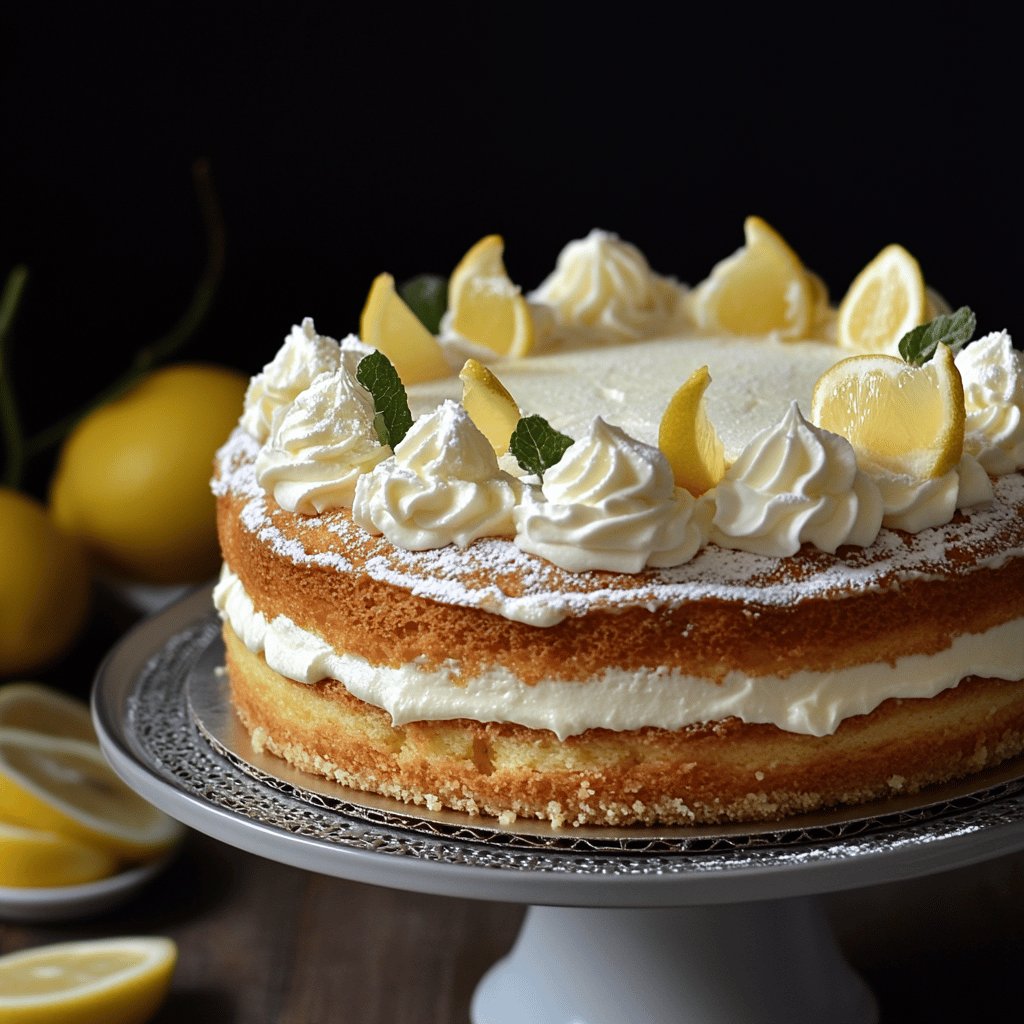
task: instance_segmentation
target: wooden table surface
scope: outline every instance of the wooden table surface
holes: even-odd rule
[[[170,996],[152,1024],[342,1024],[467,1024],[473,991],[487,969],[509,951],[526,911],[521,905],[409,893],[310,873],[234,848],[196,832],[189,832],[176,860],[127,904],[85,920],[34,925],[0,920],[0,953],[57,941],[135,934],[166,934],[179,944],[179,959]],[[846,955],[879,998],[882,1024],[1003,1019],[1006,1006],[1019,1006],[1019,974],[1024,963],[1024,852],[908,881],[824,895],[822,901]],[[77,674],[63,667],[46,680],[86,693],[98,660],[124,622],[116,622],[111,631],[92,634],[92,652],[76,652]]]

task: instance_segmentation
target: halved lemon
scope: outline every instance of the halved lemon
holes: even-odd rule
[[[391,361],[403,382],[408,385],[450,376],[452,371],[439,342],[420,320],[397,291],[393,276],[382,272],[373,281],[360,317],[360,339],[382,352]]]
[[[56,833],[27,828],[0,821],[0,886],[19,888],[46,887],[60,887],[90,882],[113,875],[119,866],[117,860],[104,850]]]
[[[705,393],[711,381],[708,366],[702,366],[693,372],[672,396],[660,421],[658,443],[672,468],[676,484],[697,496],[717,485],[725,473],[724,447],[706,411]]]
[[[920,267],[916,259],[902,246],[893,244],[886,247],[858,274],[840,302],[837,319],[837,340],[842,347],[866,352],[898,355],[899,342],[905,333],[927,321],[929,299]]]
[[[534,341],[534,327],[528,304],[519,287],[512,282],[503,263],[504,241],[500,235],[492,234],[481,239],[461,259],[452,274],[449,283],[449,306],[448,329],[467,341],[504,356],[522,357],[532,350]]]
[[[0,818],[12,823],[67,835],[126,861],[150,859],[169,848],[182,835],[182,826],[130,790],[107,764],[97,744],[9,728],[0,730]]]
[[[470,358],[464,364],[459,376],[463,384],[462,405],[478,429],[485,435],[497,454],[502,454],[508,450],[510,439],[521,417],[521,413],[517,403],[494,373],[476,359]]]
[[[788,341],[807,337],[815,315],[815,303],[820,300],[822,285],[808,274],[798,256],[778,232],[761,217],[749,215],[744,222],[745,246],[714,266],[708,278],[696,286],[688,301],[695,320],[701,328],[737,335],[775,335]]]
[[[168,994],[177,960],[177,946],[171,939],[154,936],[132,936],[65,942],[27,949],[0,956],[0,1024],[142,1024],[152,1018]]]
[[[848,438],[861,459],[895,473],[921,479],[941,476],[959,463],[963,449],[965,414],[963,385],[949,346],[939,345],[931,361],[916,367],[897,357],[881,354],[852,356],[842,360],[820,375],[812,395],[811,417],[819,426]]]
[[[88,707],[85,702],[54,688],[30,681],[15,681],[0,686],[0,728],[19,728],[55,736],[95,742],[96,737]]]

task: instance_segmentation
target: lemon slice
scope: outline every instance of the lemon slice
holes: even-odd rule
[[[929,299],[920,267],[916,259],[901,245],[888,245],[856,277],[840,303],[837,319],[837,338],[840,346],[861,351],[898,355],[898,344],[904,334],[926,321]]]
[[[126,860],[149,859],[167,849],[181,836],[181,826],[130,790],[107,764],[97,744],[9,728],[0,730],[0,818],[12,823],[67,835]]]
[[[106,852],[66,836],[10,824],[0,821],[0,886],[19,888],[44,887],[60,887],[85,883],[107,877],[115,873],[118,867],[116,859]]]
[[[695,288],[689,301],[695,319],[700,327],[736,335],[773,335],[789,340],[807,337],[815,315],[815,302],[820,301],[822,285],[808,275],[800,259],[778,232],[759,216],[748,216],[744,223],[745,245],[731,256],[716,264],[708,278]]]
[[[504,356],[522,357],[532,350],[534,341],[534,327],[528,305],[519,287],[510,280],[503,262],[504,242],[500,235],[488,235],[475,244],[462,258],[451,275],[449,283],[449,313],[448,328],[463,339]]]
[[[897,357],[881,354],[852,356],[842,360],[821,375],[812,394],[812,418],[819,426],[848,438],[861,458],[890,471],[921,480],[941,476],[959,463],[963,448],[965,413],[963,385],[950,348],[940,344],[930,362],[914,367]]]
[[[177,945],[168,938],[151,936],[83,940],[42,946],[0,956],[0,1024],[142,1024],[153,1017],[167,996],[177,959]]]
[[[517,403],[494,373],[476,359],[470,358],[465,363],[459,375],[463,385],[462,405],[476,426],[487,437],[498,456],[507,451],[511,437],[521,417],[521,413]]]
[[[360,317],[360,340],[379,350],[391,361],[403,382],[408,385],[450,376],[451,370],[440,344],[419,319],[397,291],[393,276],[382,272],[373,281]]]
[[[661,419],[658,439],[659,447],[670,463],[677,485],[698,496],[716,485],[721,480],[726,468],[723,445],[706,411],[705,393],[712,379],[707,366],[702,366],[693,372],[672,396]]]
[[[84,702],[53,688],[29,681],[19,681],[0,685],[0,728],[19,728],[55,736],[95,742],[96,737],[88,707]]]

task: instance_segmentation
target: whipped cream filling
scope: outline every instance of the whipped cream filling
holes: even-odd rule
[[[819,736],[832,734],[844,719],[870,712],[888,698],[930,698],[970,675],[1018,681],[1024,678],[1024,616],[978,634],[963,634],[951,639],[949,647],[932,655],[913,655],[888,663],[872,663],[830,672],[797,671],[786,677],[754,677],[733,670],[721,683],[659,667],[638,670],[610,667],[586,681],[545,680],[527,685],[500,664],[470,679],[457,679],[456,664],[429,670],[414,661],[396,668],[373,665],[360,657],[336,650],[283,615],[269,621],[254,606],[238,577],[226,565],[213,593],[219,613],[250,651],[263,654],[270,668],[299,683],[312,684],[326,677],[340,680],[355,697],[386,711],[396,723],[458,719],[507,722],[552,731],[561,739],[598,727],[618,731],[649,727],[672,729],[735,717],[747,723],[771,724],[789,732]]]

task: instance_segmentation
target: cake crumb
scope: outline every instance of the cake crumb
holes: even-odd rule
[[[266,743],[268,736],[267,730],[262,727],[255,727],[251,734],[251,741],[253,750],[260,755],[265,752]]]
[[[503,810],[498,816],[498,822],[501,826],[508,827],[515,823],[517,816],[516,812],[511,810]]]
[[[887,783],[891,789],[898,791],[902,790],[906,781],[904,777],[900,775],[892,775],[887,781]]]
[[[760,782],[765,779],[765,774],[763,771],[757,770],[754,774],[755,779]]]
[[[442,802],[436,794],[424,794],[423,800],[427,809],[432,812],[440,811],[443,806]]]

